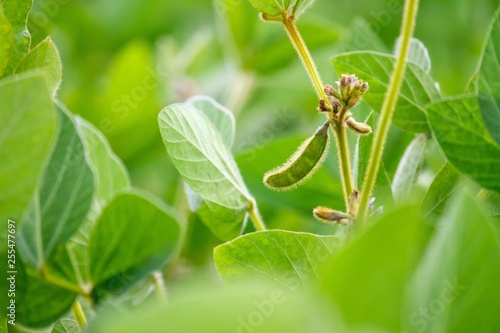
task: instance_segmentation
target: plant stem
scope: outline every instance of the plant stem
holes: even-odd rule
[[[160,301],[165,302],[167,299],[165,290],[165,286],[163,277],[161,272],[153,272],[152,277],[152,278],[156,293]]]
[[[337,147],[339,158],[339,164],[341,175],[344,198],[345,204],[347,209],[349,206],[349,201],[350,196],[354,189],[353,180],[351,173],[350,160],[349,156],[350,156],[347,136],[347,132],[345,127],[344,116],[341,115],[339,119],[338,123],[332,124],[333,129],[336,137]]]
[[[79,302],[77,301],[79,300],[75,300],[73,303],[72,308],[73,313],[77,322],[79,326],[79,327],[83,329],[87,325],[87,321],[85,315]]]
[[[320,98],[325,100],[325,103],[330,104],[324,92],[324,87],[321,81],[321,79],[313,60],[309,51],[299,32],[294,23],[294,17],[284,17],[283,22],[286,31],[289,38],[291,42],[298,54],[318,95]]]
[[[413,34],[415,25],[419,2],[418,0],[406,0],[402,26],[400,35],[401,41],[397,59],[391,78],[387,93],[383,104],[371,153],[361,193],[361,197],[358,215],[358,224],[362,224],[366,219],[372,191],[375,184],[386,140],[389,127],[394,113],[406,67],[406,61],[409,51],[411,38]]]
[[[308,74],[319,98],[324,100],[327,105],[331,105],[324,91],[324,86],[313,60],[307,47],[294,23],[293,17],[283,17],[283,23],[286,31]],[[339,120],[332,126],[336,139],[339,162],[339,167],[341,172],[344,200],[347,208],[349,204],[349,198],[353,190],[353,184],[350,165],[350,155],[347,137],[344,121],[345,118],[341,116]]]
[[[253,201],[252,200],[248,211],[248,212],[251,219],[257,231],[263,231],[267,230],[267,229],[262,219],[258,210],[257,204]]]

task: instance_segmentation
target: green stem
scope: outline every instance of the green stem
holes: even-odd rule
[[[284,17],[283,22],[286,31],[292,44],[297,52],[305,68],[308,75],[311,80],[314,87],[319,98],[325,100],[325,103],[330,104],[324,92],[324,87],[321,81],[321,79],[313,60],[311,55],[306,45],[294,23],[294,19],[292,15],[292,17]]]
[[[257,231],[263,231],[267,230],[267,229],[262,219],[258,210],[257,204],[255,202],[251,201],[251,203],[248,212],[251,219]]]
[[[306,45],[294,23],[294,18],[293,17],[284,17],[283,22],[285,29],[306,70],[319,98],[324,100],[327,105],[331,105],[324,91],[324,86],[310,53]],[[350,165],[350,154],[343,116],[339,121],[336,121],[333,128],[336,139],[339,162],[343,187],[344,200],[347,208],[349,204],[349,198],[353,190],[353,184]],[[331,118],[331,114],[327,116]]]
[[[413,34],[415,25],[419,2],[418,0],[406,0],[403,21],[400,34],[401,38],[400,47],[394,70],[392,74],[388,90],[382,108],[373,145],[371,151],[370,157],[361,193],[361,197],[358,215],[359,224],[363,224],[367,216],[369,203],[372,191],[375,184],[390,124],[394,113],[406,67],[406,61],[409,51],[411,38]]]
[[[77,301],[79,300],[75,300],[72,306],[72,310],[75,318],[78,324],[81,329],[85,328],[87,324],[87,321],[85,315],[79,302]]]
[[[343,122],[339,122],[332,125],[336,138],[337,147],[339,158],[339,164],[341,175],[343,190],[345,204],[347,209],[349,206],[349,198],[354,189],[351,173],[350,161],[349,156],[350,156],[347,138],[347,132]]]
[[[167,297],[165,289],[165,285],[162,273],[160,272],[153,272],[152,276],[153,284],[155,288],[156,293],[160,301],[165,302],[167,299]]]

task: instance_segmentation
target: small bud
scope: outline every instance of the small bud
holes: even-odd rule
[[[362,123],[356,122],[354,118],[350,118],[346,120],[346,122],[347,126],[354,132],[360,135],[367,135],[371,133],[372,132],[372,128],[368,125],[364,123]]]
[[[354,107],[361,98],[364,93],[368,90],[368,84],[359,79],[354,75],[346,74],[342,74],[340,81],[336,82],[339,88],[340,98],[348,109]]]
[[[318,110],[321,112],[327,112],[332,111],[332,107],[326,104],[325,100],[324,99],[320,99],[318,103]]]
[[[334,224],[338,224],[347,225],[348,221],[351,216],[348,214],[331,209],[326,207],[323,207],[319,206],[321,207],[316,207],[313,211],[313,215],[320,221],[325,223]]]
[[[332,97],[329,97],[329,100],[332,106],[332,112],[335,114],[339,113],[342,108],[342,106],[341,102],[336,99]]]

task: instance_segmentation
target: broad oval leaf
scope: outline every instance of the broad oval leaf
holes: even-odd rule
[[[47,82],[51,91],[55,94],[58,88],[62,78],[62,69],[60,57],[57,49],[50,38],[47,38],[30,51],[22,60],[14,72],[20,73],[36,69],[44,70],[47,76]]]
[[[490,26],[489,35],[484,51],[479,71],[478,98],[481,111],[487,129],[499,145],[500,143],[500,79],[499,81],[500,73],[500,10],[498,10]]]
[[[164,262],[168,259],[174,251],[179,238],[180,230],[179,224],[170,212],[142,196],[135,193],[123,193],[116,196],[104,209],[98,220],[90,238],[88,251],[90,264],[90,275],[94,286],[116,275],[125,273],[129,270],[141,265],[156,254],[162,254]]]
[[[431,61],[428,50],[423,43],[418,39],[412,38],[410,42],[410,48],[407,60],[408,62],[412,62],[420,67],[425,73],[430,74],[431,66]],[[399,49],[400,39],[399,37],[396,43],[397,47],[395,49]]]
[[[232,241],[217,247],[214,251],[214,259],[219,274],[224,282],[230,283],[252,278],[254,283],[276,283],[280,286],[295,291],[305,289],[308,284],[316,280],[318,267],[329,259],[340,244],[340,238],[332,236],[320,236],[311,234],[277,230],[273,230],[244,235]]]
[[[279,1],[273,0],[249,0],[256,10],[264,14],[268,15],[272,17],[276,17],[281,15],[285,13],[292,14],[297,17],[305,11],[315,0],[283,0]]]
[[[425,156],[425,149],[427,140],[425,134],[418,134],[406,149],[399,163],[391,185],[391,187],[394,197],[398,203],[404,202],[406,200],[410,199],[411,191],[418,178]]]
[[[7,229],[6,224],[9,217],[18,222],[21,221],[22,214],[31,200],[38,182],[43,172],[43,167],[48,159],[53,142],[56,136],[57,120],[56,111],[43,76],[25,75],[14,81],[7,79],[0,82],[0,98],[2,105],[0,115],[0,172],[0,206],[1,226],[0,235],[4,236]]]
[[[500,147],[492,138],[486,129],[482,118],[476,96],[461,96],[444,100],[438,103],[428,106],[427,111],[434,135],[445,155],[455,168],[474,179],[485,188],[500,192]]]
[[[498,309],[500,305],[500,289],[498,285],[500,278],[500,252],[498,238],[487,218],[479,206],[471,196],[462,191],[451,201],[440,220],[438,229],[426,250],[422,260],[407,289],[408,293],[405,310],[401,318],[405,318],[404,324],[407,332],[495,332],[500,330],[500,322],[498,318]]]
[[[39,267],[48,259],[56,246],[65,243],[80,226],[88,212],[92,201],[94,189],[94,181],[92,172],[86,160],[86,153],[80,137],[76,129],[73,117],[63,106],[59,106],[59,130],[57,140],[52,152],[49,162],[45,170],[39,190],[35,194],[30,207],[26,213],[19,231],[19,246],[24,259],[32,265]]]
[[[217,130],[228,149],[231,149],[234,141],[235,133],[235,121],[233,113],[210,97],[206,96],[195,96],[186,101],[186,103],[190,104],[199,110],[203,112],[212,123]]]
[[[289,190],[298,187],[310,178],[322,163],[326,157],[329,146],[329,135],[328,131],[330,123],[326,122],[323,126],[318,129],[316,133],[302,144],[286,163],[279,167],[264,174],[264,184],[270,188],[276,190]]]
[[[223,240],[228,240],[238,236],[241,232],[246,211],[253,200],[247,189],[236,164],[230,152],[212,123],[205,114],[190,104],[179,103],[168,106],[160,112],[158,120],[161,134],[168,154],[177,169],[185,181],[205,202],[207,206],[214,214],[227,218],[214,222],[213,226],[210,221],[204,221],[215,235]],[[222,231],[216,224],[225,222],[226,226]],[[227,233],[227,228],[234,231],[231,233]]]
[[[412,132],[429,132],[425,110],[425,106],[429,103],[437,100],[440,96],[434,82],[428,74],[418,66],[412,63],[408,63],[393,119],[394,125],[398,126],[405,130]],[[361,78],[370,85],[370,90],[362,97],[376,112],[380,112],[388,87],[389,82],[394,66],[395,60],[394,56],[369,51],[367,52],[351,52],[338,55],[333,58],[333,63],[337,73],[352,73]]]

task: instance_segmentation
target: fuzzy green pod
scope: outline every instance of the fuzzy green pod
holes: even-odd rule
[[[312,175],[323,162],[327,154],[329,143],[329,137],[328,128],[330,123],[326,122],[323,126],[321,126],[315,134],[304,142],[285,164],[264,174],[264,184],[268,187],[274,190],[282,190],[282,191],[294,189],[309,179]]]

